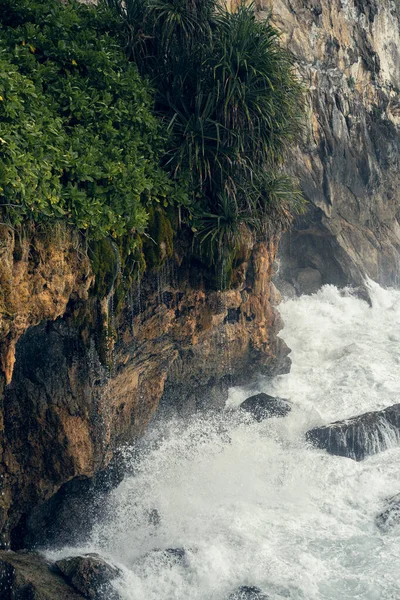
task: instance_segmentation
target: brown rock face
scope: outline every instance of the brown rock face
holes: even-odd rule
[[[41,231],[28,226],[17,233],[5,225],[0,225],[0,369],[5,374],[6,384],[11,381],[15,358],[15,347],[20,336],[30,327],[38,324],[44,320],[53,320],[64,314],[67,304],[72,297],[87,299],[87,293],[93,279],[88,258],[79,249],[80,242],[78,236],[73,234],[61,225],[56,225],[53,231]]]
[[[57,247],[49,246],[34,265],[27,251],[22,266],[13,253],[15,242],[10,234],[8,238],[9,248],[3,247],[7,268],[16,286],[28,285],[29,293],[13,296],[14,318],[3,319],[2,369],[9,379],[12,370],[6,350],[22,335],[16,346],[16,358],[12,380],[5,388],[0,407],[1,439],[0,470],[0,530],[4,546],[11,542],[14,549],[24,545],[27,518],[34,508],[51,497],[65,484],[75,478],[90,478],[107,466],[118,448],[142,435],[161,400],[164,407],[188,411],[203,405],[205,399],[208,406],[220,404],[230,383],[248,380],[257,373],[272,374],[288,368],[287,347],[277,337],[281,324],[275,305],[280,299],[270,280],[279,236],[272,237],[268,242],[256,244],[234,274],[235,288],[224,292],[210,291],[205,283],[207,274],[200,266],[190,267],[180,259],[163,266],[159,272],[149,274],[128,293],[122,313],[114,317],[111,300],[100,304],[108,307],[109,329],[117,332],[108,342],[108,368],[101,365],[96,350],[101,332],[92,314],[101,314],[94,298],[86,300],[91,277],[87,262],[70,249],[70,239]]]
[[[399,219],[400,189],[398,183],[400,156],[400,112],[399,105],[400,73],[400,39],[399,4],[390,0],[260,0],[261,11],[272,9],[274,21],[283,33],[283,39],[298,61],[299,69],[310,92],[306,134],[303,145],[295,152],[292,169],[299,177],[310,206],[309,214],[298,220],[294,229],[284,236],[281,246],[281,275],[302,292],[304,288],[298,277],[300,269],[318,269],[323,283],[360,285],[366,275],[383,284],[399,284],[400,232]]]

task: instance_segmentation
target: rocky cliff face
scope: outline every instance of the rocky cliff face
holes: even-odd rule
[[[109,464],[116,450],[142,434],[159,404],[186,412],[195,409],[206,399],[209,406],[218,406],[229,384],[238,377],[243,381],[260,372],[271,373],[287,368],[287,348],[277,337],[281,324],[275,305],[279,299],[271,279],[278,241],[278,234],[250,249],[246,259],[236,270],[234,288],[226,292],[210,291],[203,282],[201,267],[190,267],[179,256],[132,286],[124,302],[125,308],[118,316],[114,314],[112,298],[99,303],[91,294],[89,287],[93,280],[89,264],[72,236],[40,235],[24,240],[19,252],[14,232],[6,230],[2,238],[2,291],[5,283],[10,287],[0,306],[2,385],[7,384],[1,397],[0,413],[1,439],[0,466],[0,529],[2,545],[23,546],[30,513],[73,479],[90,478]],[[98,326],[105,313],[109,334],[105,341]],[[106,367],[100,363],[98,352],[100,342],[106,345]]]
[[[57,232],[25,232],[23,237],[2,226],[0,236],[0,544],[20,547],[33,519],[42,524],[44,517],[31,511],[52,497],[58,510],[68,482],[78,482],[104,470],[118,449],[142,434],[159,405],[186,413],[204,405],[219,406],[229,383],[248,380],[256,373],[272,374],[287,368],[287,349],[277,336],[281,323],[275,306],[280,298],[271,282],[279,234],[253,246],[236,270],[233,289],[224,292],[210,291],[200,265],[190,267],[181,254],[133,286],[124,302],[125,308],[115,316],[111,296],[100,303],[92,296],[93,273],[77,238],[64,229]],[[300,291],[326,282],[360,284],[365,273],[383,283],[398,283],[400,242],[398,170],[400,110],[398,96],[400,85],[400,32],[397,4],[388,0],[273,0],[261,0],[260,11],[273,10],[274,18],[288,46],[297,57],[300,70],[310,88],[308,122],[302,146],[295,151],[291,164],[310,202],[310,210],[283,239],[281,274]],[[108,337],[100,335],[105,315]],[[101,363],[98,350],[105,345],[105,360]]]
[[[282,260],[281,275],[300,290],[315,287],[320,283],[361,284],[365,274],[382,284],[398,284],[400,269],[400,228],[399,223],[400,189],[398,178],[400,155],[400,41],[399,2],[390,0],[260,0],[261,13],[272,9],[274,21],[283,34],[283,39],[298,61],[299,69],[310,91],[307,128],[303,145],[298,149],[292,161],[293,172],[299,177],[305,194],[310,203],[310,210],[283,239],[281,250]]]
[[[67,305],[71,298],[87,300],[89,287],[93,282],[89,260],[80,246],[79,236],[69,231],[61,225],[55,227],[52,232],[28,226],[16,232],[11,228],[1,224],[0,229],[0,371],[4,374],[6,383],[11,381],[15,360],[15,352],[16,344],[23,333],[30,327],[38,324],[44,320],[53,320],[64,314]]]

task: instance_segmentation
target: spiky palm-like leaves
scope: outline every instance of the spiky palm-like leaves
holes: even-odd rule
[[[290,218],[291,212],[302,208],[302,197],[289,177],[283,176],[280,170],[288,148],[299,135],[303,110],[303,90],[294,72],[292,57],[279,43],[279,35],[268,19],[257,20],[253,7],[242,4],[231,14],[215,0],[103,0],[115,7],[122,18],[129,52],[143,74],[147,75],[153,83],[157,97],[156,108],[162,118],[168,121],[171,138],[170,146],[165,160],[175,175],[188,181],[192,199],[189,209],[197,224],[198,236],[209,246],[234,245],[235,232],[243,223],[258,233],[266,231],[268,222],[274,219],[283,224]]]

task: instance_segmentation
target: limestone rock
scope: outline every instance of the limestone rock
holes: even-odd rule
[[[307,213],[296,220],[294,228],[283,236],[281,247],[281,277],[301,290],[301,273],[310,268],[320,271],[323,284],[362,285],[365,275],[381,283],[395,286],[400,281],[400,242],[398,173],[400,164],[400,108],[397,91],[400,87],[400,4],[391,0],[370,1],[350,0],[262,0],[256,4],[264,14],[272,10],[274,23],[282,33],[283,41],[296,58],[299,71],[309,91],[307,103],[306,130],[302,142],[294,152],[290,163],[293,174],[297,176],[309,204]]]
[[[58,573],[53,571],[50,566],[43,557],[35,553],[17,553],[4,551],[0,551],[0,596],[1,600],[83,600],[84,596],[70,587],[62,576]]]
[[[86,598],[90,600],[119,600],[119,595],[112,586],[112,581],[121,574],[120,570],[115,567],[110,565],[98,555],[94,554],[67,558],[56,562],[56,566],[71,585]]]
[[[0,224],[0,369],[5,375],[6,383],[10,383],[15,362],[15,351],[18,340],[28,328],[36,325],[45,320],[54,320],[64,314],[68,303],[71,298],[87,299],[89,288],[93,280],[89,259],[79,252],[79,234],[73,232],[60,224],[51,232],[25,231],[25,238],[21,232],[17,233],[7,226]]]
[[[300,294],[305,294],[309,295],[317,292],[320,288],[322,284],[322,279],[321,274],[318,269],[308,267],[308,268],[299,269],[298,271],[296,285],[297,283],[297,292]]]
[[[306,439],[316,447],[327,450],[330,454],[347,457],[359,461],[366,457],[387,449],[396,445],[400,442],[400,403],[380,411],[369,412],[353,418],[335,422],[328,425],[314,428],[306,433]]]
[[[84,299],[90,276],[83,282],[86,266],[79,271],[79,256],[66,236],[67,249],[63,249],[62,240],[38,254],[38,264],[29,261],[33,250],[23,259],[15,250],[15,240],[11,235],[5,239],[1,251],[7,258],[7,273],[17,273],[24,279],[29,270],[28,280],[45,301],[42,314],[35,299],[29,309],[29,289],[22,293],[15,307],[16,315],[9,323],[19,323],[16,362],[12,370],[6,354],[1,354],[5,371],[0,376],[0,390],[3,384],[5,372],[14,374],[0,399],[0,472],[2,491],[0,498],[0,538],[17,550],[28,542],[32,548],[39,541],[30,527],[43,521],[49,535],[62,540],[64,535],[56,533],[61,522],[54,520],[45,508],[40,514],[30,515],[57,494],[56,512],[61,515],[63,510],[59,502],[71,481],[83,481],[106,469],[118,449],[143,434],[161,402],[163,406],[186,415],[196,409],[223,406],[229,385],[250,380],[260,373],[271,375],[287,371],[290,363],[287,346],[277,336],[282,325],[276,305],[280,298],[271,284],[279,236],[279,230],[266,241],[248,249],[245,260],[236,271],[234,289],[219,291],[207,287],[208,271],[178,257],[162,266],[158,273],[149,272],[137,284],[119,314],[113,318],[118,343],[109,347],[109,366],[100,363],[98,351],[99,332],[95,328],[98,306],[95,298]],[[55,285],[62,276],[65,261],[65,280],[68,284],[59,303]],[[40,538],[45,530],[35,526]],[[18,276],[14,274],[13,279],[18,290]],[[56,306],[53,313],[46,309],[51,305]],[[0,303],[0,322],[4,310]],[[64,311],[63,316],[51,321]]]
[[[275,417],[285,417],[291,410],[291,405],[288,400],[283,399],[276,397],[274,397],[264,393],[260,393],[246,399],[240,406],[240,409],[250,413],[258,422],[268,418]]]
[[[381,530],[385,531],[389,531],[400,524],[400,494],[396,494],[396,495],[390,498],[385,502],[385,506],[383,510],[377,515],[375,521],[377,525]]]

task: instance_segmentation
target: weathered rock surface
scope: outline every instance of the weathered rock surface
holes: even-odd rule
[[[126,471],[126,461],[121,453],[115,453],[111,464],[103,471],[97,471],[92,478],[81,476],[75,477],[62,485],[60,489],[46,501],[35,506],[26,518],[22,518],[17,528],[13,531],[12,542],[14,549],[38,547],[60,549],[66,546],[77,546],[85,544],[95,523],[99,522],[105,514],[108,504],[108,496],[110,491],[120,483]]]
[[[250,413],[258,422],[268,418],[275,417],[285,417],[291,410],[291,404],[287,400],[280,398],[271,396],[265,393],[260,393],[246,399],[240,406],[240,409]]]
[[[347,457],[359,461],[370,455],[378,453],[396,445],[400,442],[400,403],[380,411],[369,412],[353,418],[335,422],[325,426],[317,427],[307,432],[306,439],[316,447],[327,450],[330,454]]]
[[[4,374],[6,383],[10,383],[14,367],[16,343],[29,327],[37,325],[42,321],[56,319],[64,314],[68,303],[72,299],[82,299],[87,300],[89,287],[93,281],[89,259],[81,252],[79,234],[74,234],[61,225],[55,227],[52,233],[27,227],[17,235],[15,231],[4,225],[0,225],[0,370]]]
[[[400,493],[390,498],[386,501],[384,509],[377,515],[375,521],[377,525],[381,530],[386,531],[390,531],[392,528],[400,525]]]
[[[308,214],[298,219],[294,228],[283,237],[281,245],[281,277],[295,286],[298,292],[309,293],[310,271],[304,282],[304,268],[319,271],[322,283],[361,285],[365,274],[382,284],[398,284],[400,275],[400,230],[399,221],[400,189],[398,182],[400,155],[400,42],[399,3],[389,0],[260,0],[260,12],[272,9],[275,23],[282,32],[284,41],[295,56],[306,85],[310,90],[306,132],[303,143],[293,155],[292,170],[299,178],[306,197],[310,202]]]
[[[41,556],[35,553],[19,553],[0,551],[0,596],[1,600],[83,600],[84,596],[69,586],[61,574],[51,569],[49,563]]]
[[[71,557],[57,561],[55,565],[70,584],[88,600],[119,600],[119,595],[112,586],[112,581],[122,574],[119,569],[110,565],[99,556],[91,553],[90,555]]]
[[[105,300],[99,308],[94,297],[87,298],[89,284],[93,279],[87,262],[68,238],[53,243],[51,237],[41,241],[31,240],[21,253],[15,250],[16,240],[9,233],[3,238],[1,251],[14,286],[27,279],[30,287],[15,300],[3,294],[6,303],[0,306],[1,334],[6,341],[13,331],[14,341],[20,336],[16,349],[16,363],[10,358],[9,345],[2,344],[0,387],[14,374],[0,398],[0,534],[4,544],[11,542],[13,549],[22,548],[28,538],[33,545],[39,541],[29,528],[43,522],[53,537],[59,522],[49,526],[48,506],[32,518],[32,512],[59,492],[72,480],[83,481],[106,469],[117,449],[143,434],[161,399],[164,406],[175,406],[184,413],[206,405],[223,403],[229,384],[250,379],[257,373],[273,374],[288,370],[287,346],[276,336],[282,325],[276,306],[279,296],[271,281],[279,234],[246,249],[245,261],[236,268],[234,288],[225,292],[211,291],[200,265],[195,268],[178,255],[157,273],[150,273],[132,289],[125,301],[125,309],[116,317]],[[108,340],[99,340],[98,322],[105,314],[112,334]],[[100,363],[98,351],[102,342],[107,351],[107,368]],[[46,251],[35,251],[36,244],[46,244]],[[5,306],[11,306],[15,314],[7,316]],[[60,495],[55,502],[61,514]]]

